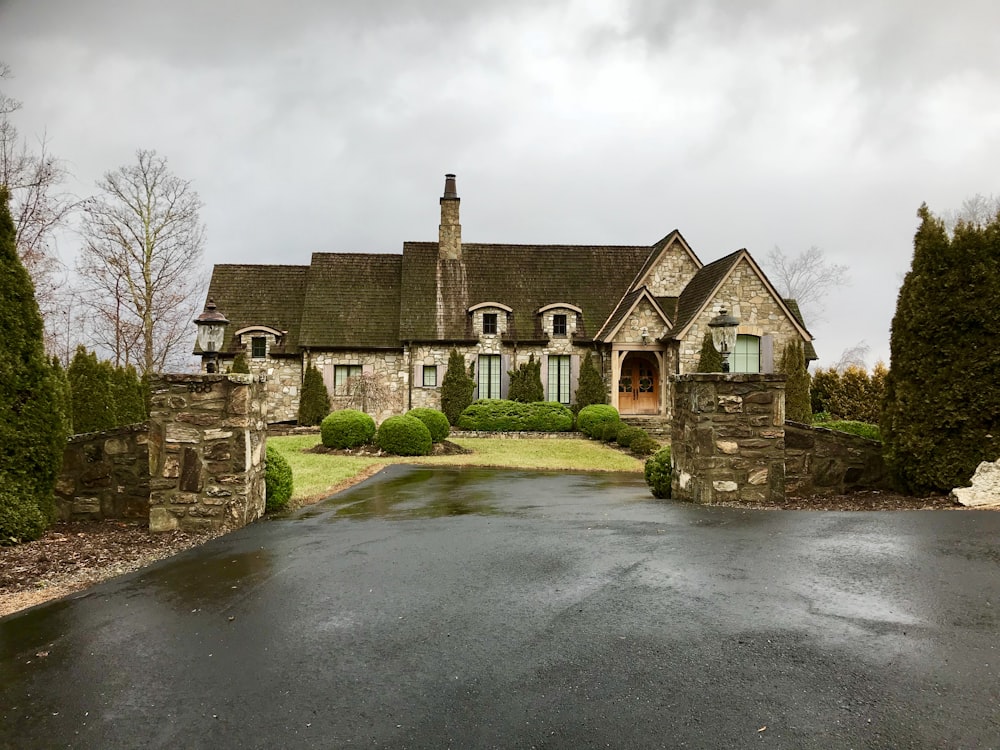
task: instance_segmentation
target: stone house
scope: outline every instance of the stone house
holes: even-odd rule
[[[349,404],[352,387],[362,374],[378,384],[385,397],[376,420],[417,407],[437,407],[450,349],[457,347],[474,373],[477,399],[506,397],[509,372],[531,356],[540,361],[546,399],[570,404],[575,394],[581,359],[589,350],[608,384],[612,404],[624,415],[643,415],[669,421],[672,401],[670,374],[696,371],[708,322],[724,307],[741,321],[731,369],[738,372],[772,372],[786,342],[801,339],[808,359],[816,359],[811,337],[793,300],[783,300],[749,253],[741,249],[705,266],[676,229],[651,246],[508,245],[463,242],[455,175],[446,175],[438,242],[404,242],[402,254],[314,253],[309,265],[215,265],[207,295],[231,321],[219,363],[224,371],[238,352],[244,350],[253,371],[267,375],[269,422],[294,422],[304,368],[311,362],[321,371],[335,409]]]

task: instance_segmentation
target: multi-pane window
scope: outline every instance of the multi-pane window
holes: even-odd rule
[[[261,337],[255,336],[251,338],[251,357],[255,359],[266,358],[266,337],[260,336]]]
[[[424,365],[422,372],[422,383],[423,387],[437,387],[437,367],[433,365]]]
[[[496,334],[498,327],[498,317],[496,313],[483,313],[483,334]]]
[[[567,316],[564,314],[554,314],[552,321],[552,330],[553,336],[567,336]]]
[[[567,355],[549,355],[548,360],[548,400],[555,401],[569,405],[571,396],[570,391],[570,369],[571,357]]]
[[[334,370],[334,390],[336,395],[346,395],[346,383],[350,378],[362,375],[362,365],[335,365]]]
[[[478,360],[478,398],[484,398],[497,399],[501,398],[501,355],[479,355]]]
[[[731,358],[731,371],[741,373],[759,373],[761,364],[760,357],[760,337],[740,334],[737,338]]]

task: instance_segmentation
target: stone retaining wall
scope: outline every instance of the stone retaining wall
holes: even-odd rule
[[[833,495],[862,490],[892,489],[889,477],[882,455],[882,443],[851,434],[797,423],[785,422],[786,491],[795,496]]]
[[[64,451],[62,468],[55,488],[57,516],[61,520],[143,519],[149,516],[148,424],[142,423],[95,433],[88,433],[71,436]]]

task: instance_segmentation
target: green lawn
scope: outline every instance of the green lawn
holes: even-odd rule
[[[293,501],[304,501],[330,495],[360,475],[368,475],[379,468],[392,463],[479,466],[552,470],[642,472],[644,462],[596,441],[576,439],[516,439],[458,438],[450,441],[474,452],[470,454],[418,457],[355,457],[305,452],[319,443],[319,435],[270,437],[267,444],[277,449],[288,461],[293,471],[294,481]]]

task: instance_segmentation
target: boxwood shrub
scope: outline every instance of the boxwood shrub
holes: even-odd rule
[[[595,428],[595,433],[593,437],[598,438],[604,442],[617,442],[619,430],[626,425],[620,421],[609,421],[598,423]]]
[[[629,447],[632,454],[639,457],[645,457],[657,452],[661,449],[660,443],[650,436],[645,434],[633,438]]]
[[[388,453],[404,456],[430,455],[433,443],[430,430],[419,418],[407,414],[389,417],[379,426],[376,437],[376,442],[380,449]]]
[[[292,470],[286,459],[269,444],[266,449],[266,468],[265,472],[266,498],[265,510],[269,512],[281,510],[286,508],[293,492],[293,475]]]
[[[463,411],[459,419],[459,428],[469,430],[509,432],[507,431],[526,431],[559,432],[572,430],[573,416],[570,408],[558,402],[541,402],[523,403],[506,400],[492,399],[482,399],[473,403]]]
[[[576,420],[578,430],[591,437],[600,439],[599,426],[609,422],[617,423],[621,420],[618,411],[612,406],[604,404],[592,404],[581,409]]]
[[[429,429],[433,443],[438,443],[447,438],[450,432],[450,425],[446,415],[441,411],[430,408],[415,408],[408,411],[407,415],[415,417],[423,422]]]
[[[38,539],[43,533],[48,525],[48,519],[39,507],[37,500],[32,494],[31,490],[15,480],[4,478],[0,491],[0,546]]]
[[[623,447],[630,447],[634,440],[644,437],[648,437],[647,433],[639,427],[634,427],[622,422],[619,426],[617,431],[616,438],[618,444]]]
[[[654,497],[662,499],[671,498],[672,465],[670,446],[667,446],[658,451],[645,462],[644,474],[645,480]]]
[[[352,409],[342,409],[331,413],[322,420],[321,427],[321,439],[324,446],[331,448],[345,449],[359,446],[371,442],[376,432],[375,422],[371,416],[363,412]]]

